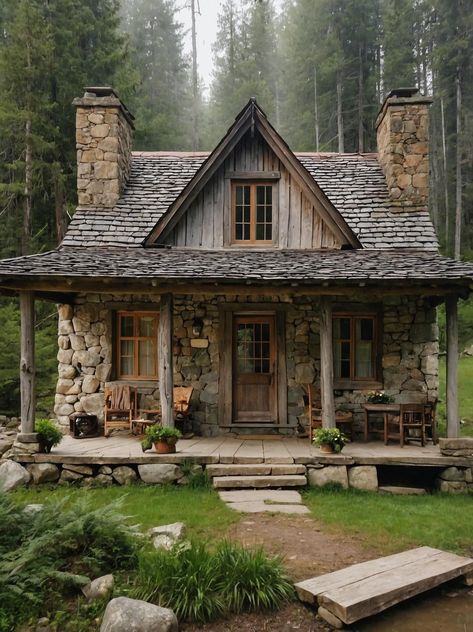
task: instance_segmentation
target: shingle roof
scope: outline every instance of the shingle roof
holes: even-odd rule
[[[406,247],[436,249],[438,244],[433,227],[427,212],[404,212],[391,209],[385,179],[375,154],[300,154],[296,155],[344,218],[365,248],[401,248]],[[116,207],[110,210],[78,209],[73,218],[63,244],[69,246],[125,245],[138,247],[206,159],[207,153],[154,152],[133,154],[131,175],[125,191]]]
[[[405,250],[236,250],[227,251],[179,248],[62,247],[57,250],[41,254],[0,261],[0,281],[13,277],[84,277],[135,279],[151,279],[211,281],[231,283],[286,282],[318,283],[329,282],[376,282],[381,280],[418,282],[471,283],[473,279],[473,264],[451,260],[436,253]]]

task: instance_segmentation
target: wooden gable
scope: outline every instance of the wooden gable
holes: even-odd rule
[[[343,247],[354,248],[360,247],[358,240],[339,213],[267,120],[254,101],[250,101],[226,136],[146,239],[145,245],[159,244],[197,248],[222,248],[232,246],[232,182],[265,181],[273,184],[273,230],[272,243],[268,247],[299,249],[339,249]]]

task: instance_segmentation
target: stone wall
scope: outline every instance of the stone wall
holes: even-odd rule
[[[389,193],[394,206],[399,205],[405,210],[414,207],[426,208],[428,203],[429,144],[428,139],[428,107],[432,100],[418,95],[406,98],[395,96],[388,97],[383,105],[377,121],[377,139],[379,159],[386,177]]]
[[[79,206],[114,208],[123,190],[131,168],[132,123],[131,116],[113,93],[98,97],[87,93],[83,98],[75,100],[76,110],[76,138],[78,173],[77,178],[78,200]]]
[[[306,383],[318,383],[320,372],[319,312],[317,299],[300,297],[198,296],[187,295],[174,297],[174,384],[194,387],[192,404],[194,429],[207,437],[221,433],[217,411],[219,364],[218,334],[219,330],[219,306],[223,303],[241,303],[244,310],[253,303],[283,304],[286,317],[286,341],[289,425],[294,429],[307,424],[305,408]],[[146,303],[159,311],[159,296],[79,295],[74,306],[59,305],[58,372],[55,412],[61,425],[68,425],[70,413],[83,411],[96,414],[103,420],[103,388],[113,380],[112,311]],[[438,330],[435,320],[435,311],[426,300],[407,297],[385,299],[383,309],[383,372],[384,388],[399,403],[436,401],[438,388]],[[371,389],[336,391],[336,407],[354,411],[358,432],[362,430],[364,404]],[[142,408],[155,408],[159,403],[159,383],[147,381],[139,384]],[[194,319],[201,319],[203,326],[200,336],[193,333]]]

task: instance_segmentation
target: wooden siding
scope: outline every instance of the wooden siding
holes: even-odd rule
[[[273,217],[273,231],[274,247],[298,249],[340,248],[342,244],[325,223],[316,207],[316,202],[308,198],[300,183],[286,168],[257,131],[253,140],[248,132],[200,193],[170,234],[164,237],[161,243],[182,246],[213,249],[230,246],[231,236],[231,187],[232,175],[246,173],[258,173],[257,180],[263,177],[262,172],[279,173],[281,178],[274,180]]]

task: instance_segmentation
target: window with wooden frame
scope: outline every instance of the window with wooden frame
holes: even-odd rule
[[[157,349],[157,332],[159,313],[147,311],[140,312],[136,311],[122,311],[117,313],[117,377],[121,379],[154,379],[158,378]]]
[[[356,384],[379,382],[378,344],[378,318],[376,313],[358,313],[354,314],[336,313],[333,317],[333,341],[334,375],[335,381],[342,384],[352,382]]]
[[[272,182],[254,181],[252,182],[232,182],[232,243],[250,245],[268,245],[273,243],[274,199],[274,186]]]

